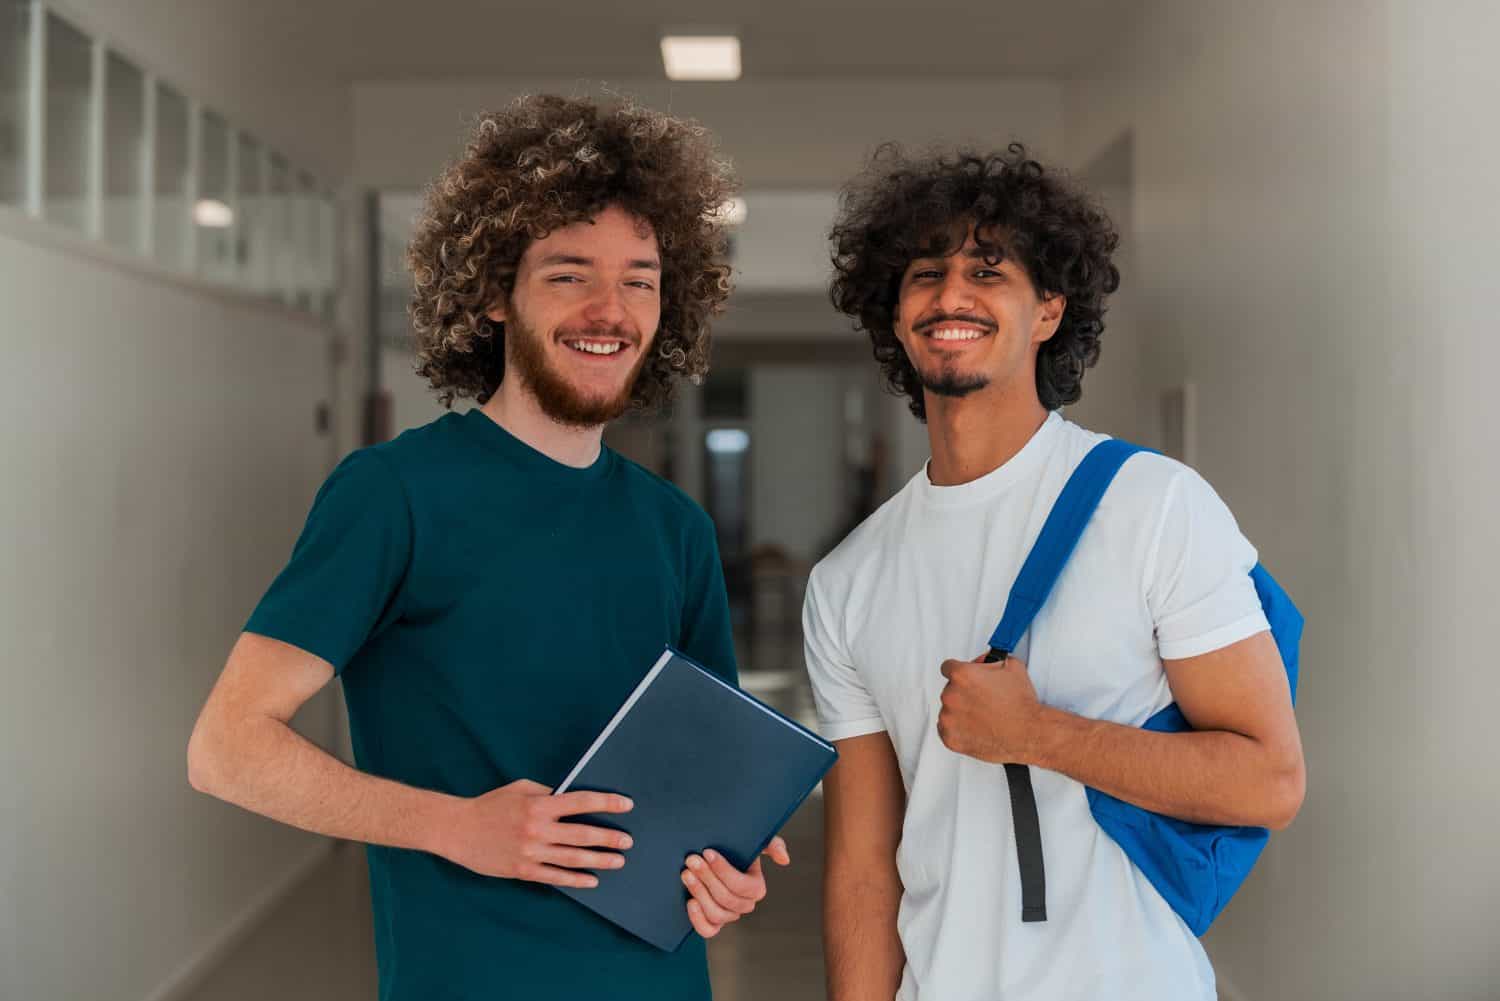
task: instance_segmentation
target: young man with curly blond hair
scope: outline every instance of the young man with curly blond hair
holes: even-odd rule
[[[601,445],[602,427],[631,407],[646,408],[668,399],[674,379],[706,370],[709,320],[729,294],[719,211],[733,184],[700,127],[643,109],[537,96],[481,118],[462,157],[433,184],[409,253],[418,369],[446,403],[470,396],[480,405],[348,456],[321,488],[291,559],[251,616],[199,718],[188,752],[195,787],[290,825],[367,844],[380,981],[384,1001],[517,998],[708,999],[704,939],[752,909],[765,890],[759,862],[740,873],[711,851],[688,858],[682,875],[694,937],[673,954],[656,951],[549,887],[593,887],[593,871],[629,865],[629,837],[570,817],[630,810],[624,797],[587,792],[549,795],[668,643],[733,682],[736,672],[727,602],[712,524],[686,495]],[[287,726],[297,708],[337,675],[343,681],[358,768],[348,768]],[[777,838],[767,853],[785,865],[786,846]]]
[[[912,158],[887,148],[845,195],[835,228],[833,302],[866,329],[889,384],[927,425],[931,462],[814,568],[804,610],[807,661],[821,724],[841,755],[827,779],[826,947],[831,1001],[1214,1001],[1214,973],[1195,935],[1090,815],[1086,786],[1161,814],[1209,824],[1285,827],[1302,802],[1303,761],[1285,673],[1249,574],[1257,558],[1223,502],[1193,470],[1160,455],[1139,455],[1121,470],[1028,633],[1004,664],[980,661],[1020,568],[1071,473],[1103,437],[1062,418],[1098,356],[1106,296],[1118,285],[1115,230],[1102,212],[1063,175],[1012,148]],[[1196,731],[1156,734],[1139,725],[1174,700]],[[1042,867],[1030,865],[1030,815],[1039,819]],[[1020,790],[1034,785],[1034,814]]]

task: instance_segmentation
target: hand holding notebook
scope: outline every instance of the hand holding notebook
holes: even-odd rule
[[[724,926],[750,913],[765,895],[766,888],[761,859],[757,858],[745,872],[737,870],[711,848],[689,857],[682,875],[684,885],[691,895],[686,907],[692,929],[705,939],[714,937]],[[761,854],[782,866],[790,865],[790,856],[784,840],[778,836],[773,838]]]
[[[598,792],[576,792],[555,797],[547,786],[528,780],[518,780],[471,799],[459,801],[465,814],[461,821],[444,825],[445,847],[440,855],[481,875],[584,888],[598,883],[592,874],[577,870],[618,868],[624,859],[619,853],[631,847],[630,837],[618,829],[575,822],[577,815],[618,815],[627,813],[634,807],[626,797]]]

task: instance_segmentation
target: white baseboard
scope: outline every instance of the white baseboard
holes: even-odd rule
[[[181,1001],[202,984],[227,956],[234,952],[270,913],[323,863],[330,857],[338,842],[324,839],[301,861],[282,877],[262,891],[201,950],[147,997],[144,1001]]]

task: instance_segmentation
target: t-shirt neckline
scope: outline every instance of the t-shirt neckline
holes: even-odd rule
[[[580,468],[562,463],[540,451],[516,436],[491,418],[477,405],[460,417],[461,424],[482,444],[533,474],[552,478],[560,482],[578,483],[594,481],[606,475],[613,465],[613,451],[602,443],[599,455],[589,466]]]
[[[933,485],[929,475],[929,464],[925,464],[915,478],[918,494],[927,505],[937,508],[957,508],[994,498],[1033,473],[1043,461],[1053,441],[1061,430],[1064,420],[1059,412],[1053,410],[1019,452],[995,469],[967,483],[949,486]]]

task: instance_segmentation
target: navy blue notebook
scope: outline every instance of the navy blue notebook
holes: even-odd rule
[[[687,856],[713,847],[738,869],[746,870],[835,762],[837,754],[832,745],[669,647],[555,792],[586,790],[625,794],[634,801],[628,814],[584,815],[563,819],[623,830],[634,838],[622,869],[598,871],[599,884],[592,889],[557,888],[571,898],[660,949],[674,951],[692,930],[686,911],[687,891],[680,878]]]

